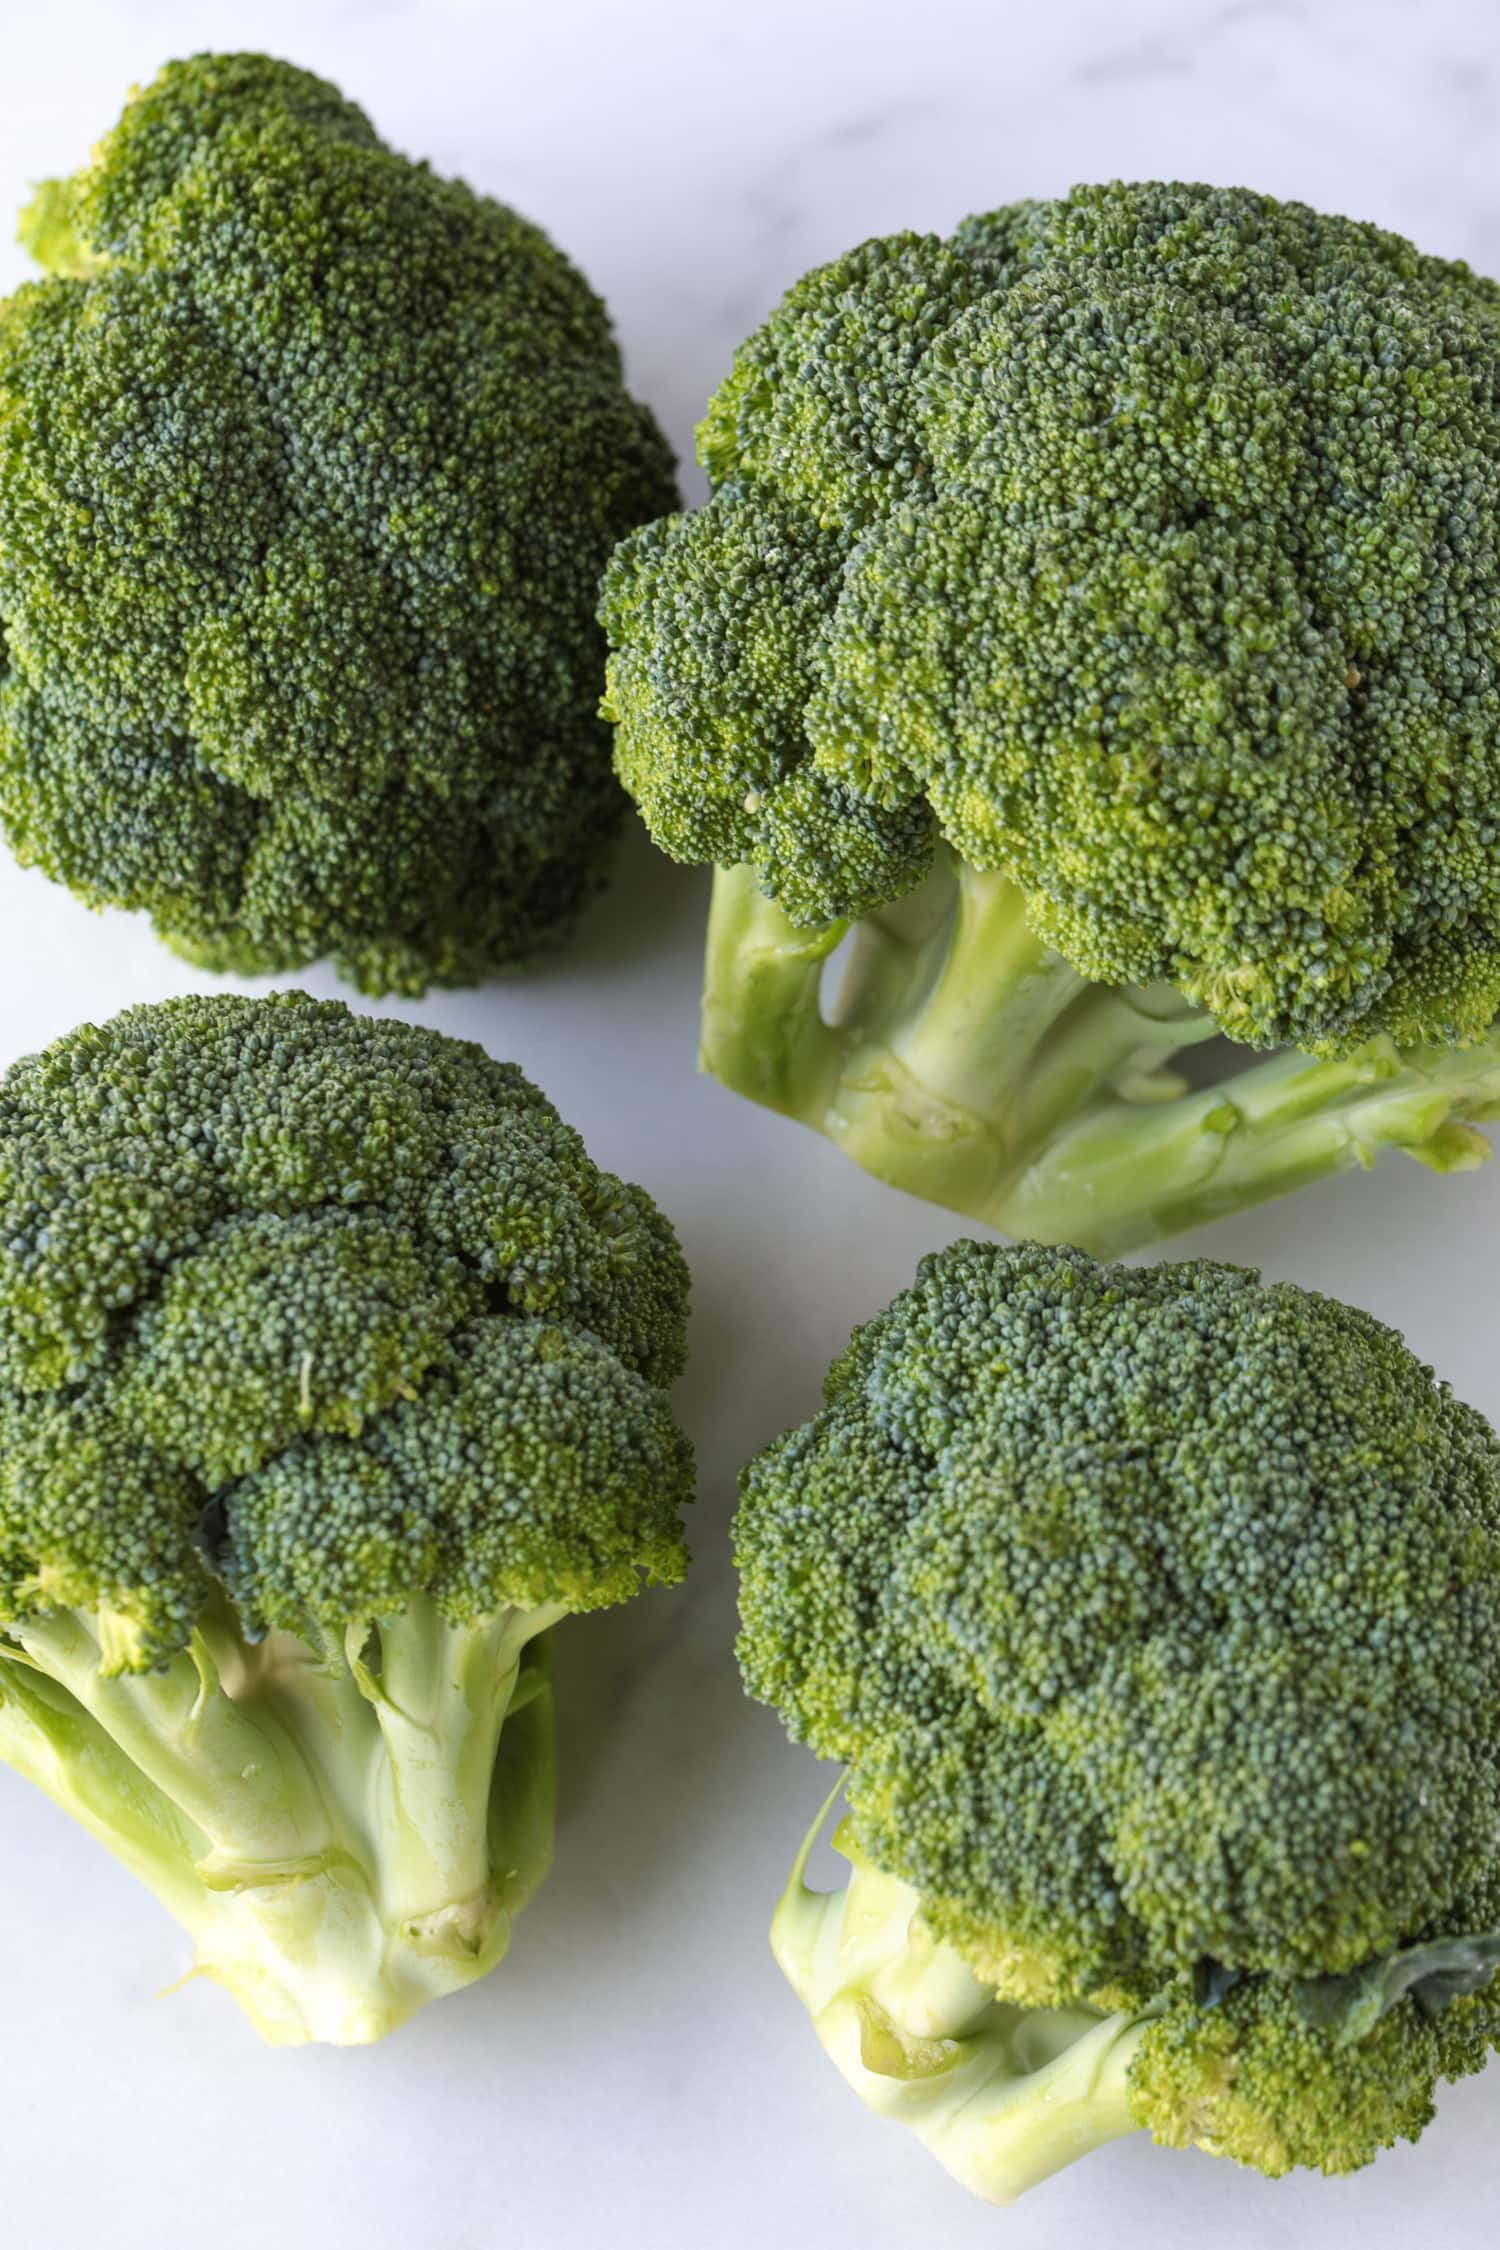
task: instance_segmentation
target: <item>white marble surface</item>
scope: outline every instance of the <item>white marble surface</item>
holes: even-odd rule
[[[1205,2159],[1121,2143],[1001,2215],[968,2201],[897,2128],[869,2119],[834,2076],[770,1963],[763,1926],[823,1779],[737,1691],[726,1536],[736,1462],[814,1403],[818,1373],[851,1326],[905,1283],[920,1252],[961,1229],[873,1184],[810,1135],[736,1102],[692,1073],[702,882],[659,863],[638,835],[579,947],[535,982],[449,997],[410,1012],[520,1059],[586,1133],[598,1158],[647,1182],[674,1213],[696,1268],[695,1360],[682,1401],[703,1453],[693,1584],[561,1635],[567,1771],[558,1867],[497,1976],[370,2052],[270,2054],[211,1988],[156,1997],[184,1966],[175,1930],[100,1852],[21,1785],[0,1775],[0,1976],[7,2233],[42,2250],[142,2250],[178,2236],[244,2250],[278,2239],[370,2250],[481,2250],[516,2241],[566,2250],[817,2250],[924,2240],[963,2243],[1390,2250],[1420,2232],[1457,2250],[1492,2242],[1500,2187],[1500,2070],[1449,2092],[1427,2141],[1348,2183],[1266,2182]],[[553,230],[613,302],[635,377],[681,448],[734,343],[803,268],[873,231],[950,224],[971,209],[1121,173],[1236,180],[1377,220],[1500,270],[1500,14],[1492,0],[769,0],[727,10],[708,0],[236,0],[72,0],[66,11],[10,1],[0,99],[0,212],[37,176],[71,167],[116,111],[121,90],[169,56],[209,45],[270,47],[338,78],[395,142],[514,201]],[[1349,1297],[1398,1323],[1464,1394],[1500,1416],[1495,1324],[1500,1172],[1445,1183],[1399,1161],[1217,1230],[1212,1250]],[[97,918],[0,857],[0,1065],[85,1018],[195,984],[135,922]],[[0,286],[21,277],[20,254],[1,251]]]

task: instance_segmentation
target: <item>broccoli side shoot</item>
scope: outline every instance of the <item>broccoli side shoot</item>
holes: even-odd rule
[[[699,432],[710,504],[634,532],[612,560],[603,595],[617,769],[665,852],[717,867],[704,997],[703,1062],[728,1085],[825,1131],[876,1175],[1022,1236],[1110,1251],[1166,1235],[1398,1148],[1442,1172],[1476,1166],[1490,1148],[1477,1123],[1500,1113],[1500,698],[1491,657],[1500,629],[1500,291],[1373,228],[1230,188],[1114,184],[969,220],[949,242],[910,234],[872,242],[803,278],[740,351]],[[1270,1055],[1197,1092],[1171,1067],[1175,1054],[1217,1033]],[[842,983],[825,997],[825,964],[852,930]]]
[[[666,1395],[683,1357],[687,1275],[671,1229],[643,1192],[595,1169],[575,1134],[515,1068],[438,1033],[289,994],[266,1000],[200,997],[133,1009],[17,1065],[0,1082],[0,1754],[110,1847],[182,1921],[203,1972],[228,1986],[270,2040],[369,2041],[493,1966],[550,1859],[555,1765],[549,1637],[557,1621],[681,1579],[692,1460]]]
[[[1380,1324],[1338,1303],[1206,1262],[1134,1272],[1071,1251],[962,1244],[924,1262],[914,1286],[857,1334],[828,1377],[824,1410],[748,1465],[736,1533],[745,1682],[801,1742],[844,1764],[850,1815],[835,1839],[854,1869],[845,1892],[810,1891],[805,1844],[772,1930],[777,1955],[840,2069],[874,2107],[907,2120],[966,2185],[1001,2202],[1100,2142],[1137,2127],[1277,2175],[1297,2166],[1344,2173],[1427,2125],[1438,2081],[1480,2069],[1500,2029],[1500,1441]]]
[[[606,309],[550,240],[520,215],[386,148],[361,112],[315,76],[256,55],[204,55],[171,64],[130,102],[83,172],[40,189],[21,234],[46,274],[0,306],[0,820],[17,855],[92,902],[144,909],[173,948],[211,969],[282,971],[327,953],[366,992],[472,981],[528,960],[563,937],[600,882],[623,803],[596,708],[604,648],[594,615],[599,573],[619,536],[675,501],[670,457],[649,414],[628,396]]]

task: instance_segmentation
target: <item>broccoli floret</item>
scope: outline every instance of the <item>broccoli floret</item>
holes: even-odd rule
[[[1235,189],[1114,184],[969,220],[949,242],[910,234],[870,243],[803,278],[739,353],[698,434],[715,493],[706,508],[638,530],[618,549],[604,584],[617,769],[665,852],[715,866],[702,1057],[725,1083],[826,1132],[878,1176],[1022,1236],[1111,1252],[1209,1219],[1398,1147],[1439,1171],[1472,1169],[1490,1150],[1477,1124],[1500,1113],[1500,700],[1490,656],[1500,625],[1500,288],[1376,229]],[[1196,1092],[1169,1066],[1175,1052],[1214,1035],[1277,1054]],[[857,938],[830,1006],[821,1005],[825,963],[852,928]]]
[[[550,1858],[555,1768],[549,1641],[555,1621],[682,1578],[692,1456],[666,1396],[683,1359],[687,1273],[671,1229],[643,1191],[595,1169],[578,1137],[516,1069],[436,1032],[287,993],[268,999],[196,997],[132,1009],[16,1065],[0,1082],[0,1754],[103,1840],[184,1922],[204,1972],[228,1986],[271,2040],[369,2041],[494,1966]]]
[[[82,174],[40,189],[21,232],[46,273],[0,308],[0,817],[15,853],[94,903],[143,908],[178,952],[215,970],[286,970],[327,953],[366,992],[467,982],[528,960],[562,938],[600,884],[622,804],[596,708],[604,648],[593,613],[600,570],[619,535],[675,501],[671,458],[650,415],[627,395],[606,310],[550,240],[518,214],[391,151],[332,85],[267,57],[205,55],[172,64],[131,101]]]
[[[1437,2081],[1480,2069],[1500,2020],[1500,1440],[1378,1321],[1331,1300],[1208,1262],[1134,1271],[1063,1250],[965,1243],[924,1261],[914,1286],[857,1333],[828,1376],[824,1410],[748,1465],[737,1527],[744,1679],[798,1740],[847,1765],[849,1891],[809,1892],[800,1861],[774,1927],[777,1952],[844,2072],[876,2106],[909,2117],[957,2176],[997,2201],[1133,2124],[1276,2174],[1298,2165],[1345,2172],[1426,2125]]]

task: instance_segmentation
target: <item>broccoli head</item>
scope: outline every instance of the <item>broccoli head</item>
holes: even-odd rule
[[[849,1891],[809,1891],[805,1848],[774,1928],[777,1952],[839,2063],[875,2106],[908,2117],[958,2176],[996,2201],[1133,2124],[1277,2174],[1297,2165],[1346,2172],[1427,2123],[1437,2080],[1479,2069],[1500,2023],[1500,1441],[1378,1322],[1337,1302],[1208,1262],[1135,1271],[1065,1250],[963,1243],[925,1261],[913,1286],[851,1339],[812,1423],[775,1441],[745,1470],[737,1533],[745,1681],[801,1741],[847,1765]]]
[[[687,1275],[671,1229],[642,1191],[594,1168],[576,1134],[516,1069],[435,1032],[286,993],[269,999],[198,997],[137,1008],[18,1064],[0,1081],[0,1753],[110,1846],[186,1924],[203,1971],[229,1986],[270,2039],[370,2040],[495,1964],[550,1855],[555,1772],[548,1637],[555,1621],[681,1578],[692,1461],[666,1396],[683,1356]]]
[[[1473,1123],[1500,1110],[1500,699],[1490,659],[1500,620],[1500,288],[1376,229],[1235,189],[1116,184],[970,219],[949,242],[910,234],[872,242],[802,279],[739,353],[699,432],[713,500],[627,538],[605,580],[617,769],[667,853],[718,865],[705,999],[704,1062],[728,1083],[826,1131],[881,1177],[1024,1235],[1109,1250],[1166,1234],[1396,1146],[1441,1170],[1474,1166],[1489,1150]],[[1213,1033],[1286,1053],[1194,1094],[1164,1064]],[[853,925],[859,937],[832,1009],[819,1006],[823,964]]]
[[[603,562],[621,533],[674,501],[670,456],[649,414],[627,396],[606,310],[550,240],[516,213],[391,151],[332,85],[267,57],[207,55],[172,64],[131,102],[81,174],[41,189],[21,231],[46,273],[0,307],[0,813],[15,853],[95,903],[144,908],[178,952],[217,970],[285,970],[327,953],[367,992],[471,981],[528,959],[563,936],[599,882],[621,803],[596,705],[604,651],[593,612]]]

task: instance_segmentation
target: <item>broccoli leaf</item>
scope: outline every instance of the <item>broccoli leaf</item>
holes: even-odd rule
[[[1343,2046],[1366,2038],[1384,2016],[1409,1994],[1427,2015],[1436,2016],[1455,1999],[1483,1990],[1500,1972],[1500,1929],[1481,1933],[1444,1937],[1393,1952],[1344,1975],[1299,1981],[1294,1988],[1298,2006],[1307,2020]]]

